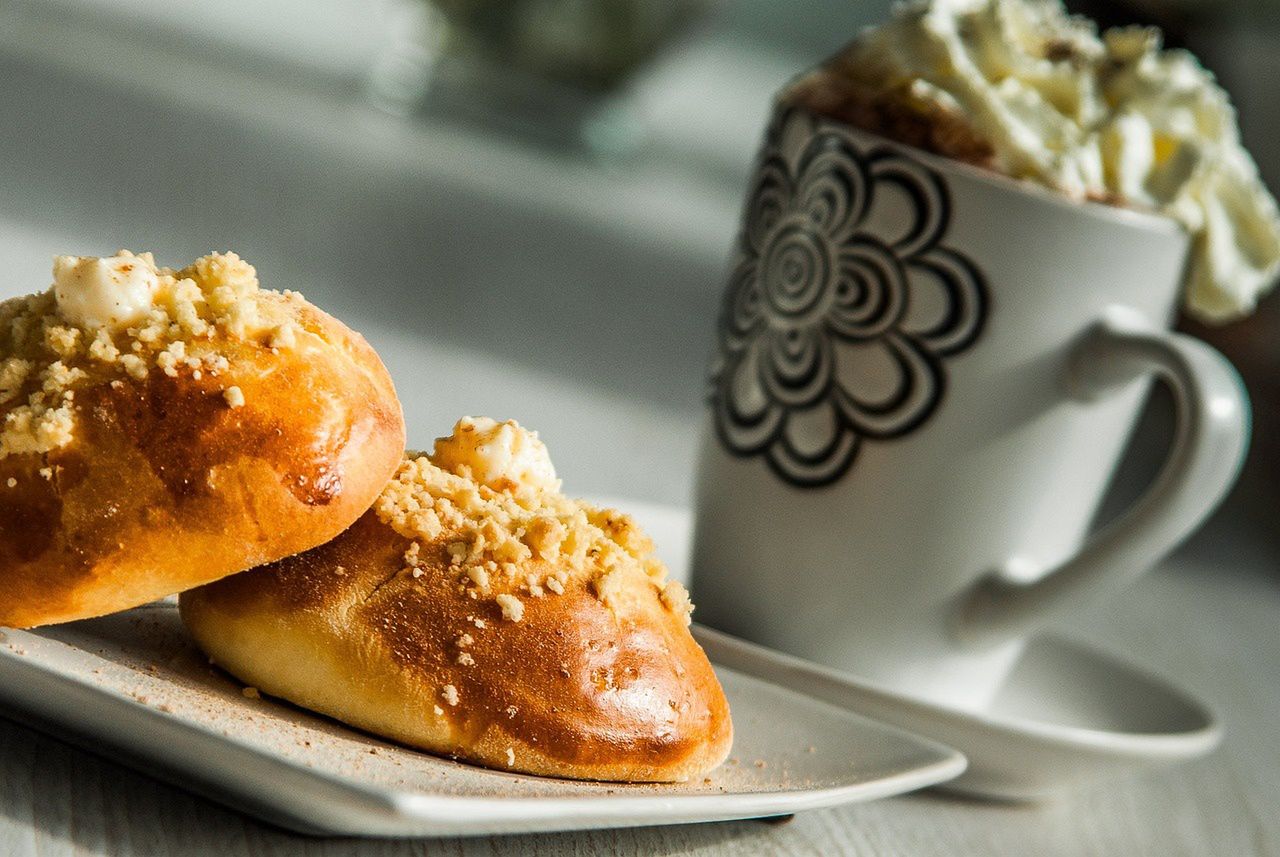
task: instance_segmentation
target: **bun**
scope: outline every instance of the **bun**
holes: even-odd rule
[[[382,363],[363,338],[295,294],[260,291],[252,268],[229,254],[206,257],[184,271],[155,270],[162,293],[151,313],[127,329],[82,328],[61,317],[52,292],[0,303],[0,546],[0,625],[30,627],[118,611],[322,544],[345,529],[369,507],[401,459],[405,426],[391,381]],[[153,266],[149,256],[121,257]]]
[[[652,545],[626,516],[554,496],[495,491],[417,457],[408,459],[370,512],[334,541],[305,553],[186,593],[179,599],[183,619],[202,649],[239,679],[266,692],[406,744],[499,769],[574,778],[629,781],[681,781],[723,762],[733,738],[727,703],[710,664],[688,630],[688,598],[652,555]]]

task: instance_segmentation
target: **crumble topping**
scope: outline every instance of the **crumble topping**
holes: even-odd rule
[[[274,349],[294,347],[298,333],[283,306],[301,298],[260,289],[255,269],[234,253],[212,253],[179,270],[156,266],[152,254],[121,251],[109,258],[58,256],[54,263],[54,284],[44,292],[0,302],[0,390],[0,458],[21,453],[46,453],[69,444],[74,437],[75,388],[91,376],[115,375],[113,386],[125,379],[143,380],[154,370],[173,377],[188,371],[197,379],[229,370],[229,360],[217,350],[217,342],[254,340]],[[230,408],[244,405],[244,395],[237,387],[228,387],[223,394]]]
[[[510,621],[518,622],[523,618],[524,608],[523,604],[516,596],[506,593],[501,593],[494,597],[502,612],[504,618]]]
[[[523,598],[558,597],[577,584],[615,611],[645,591],[656,592],[662,605],[688,622],[692,606],[682,585],[668,580],[666,568],[655,555],[653,545],[631,518],[615,510],[599,509],[563,495],[546,449],[537,436],[512,420],[500,423],[484,418],[463,418],[450,436],[436,441],[434,454],[410,453],[373,507],[380,520],[412,543],[404,555],[405,574],[420,578],[425,556],[445,554],[448,573],[462,595],[494,601],[505,621],[521,622],[527,606]],[[473,619],[477,628],[484,628],[483,620]]]
[[[689,615],[692,611],[693,607],[687,590],[676,581],[667,581],[660,591],[659,596],[663,603],[672,611]]]

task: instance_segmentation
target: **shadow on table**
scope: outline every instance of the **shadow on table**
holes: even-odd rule
[[[279,134],[225,119],[223,115],[104,86],[0,57],[0,107],[20,119],[15,133],[0,136],[0,212],[16,213],[39,230],[106,242],[94,250],[79,244],[65,252],[108,252],[118,244],[157,251],[162,263],[174,263],[214,249],[234,248],[260,268],[267,288],[296,288],[342,319],[379,324],[447,346],[480,350],[496,358],[666,408],[696,409],[713,334],[723,265],[721,253],[672,246],[663,237],[573,210],[550,211],[546,203],[490,188],[465,159],[448,169],[412,162],[388,166],[342,135]],[[560,195],[567,199],[599,192],[586,169],[567,172]]]

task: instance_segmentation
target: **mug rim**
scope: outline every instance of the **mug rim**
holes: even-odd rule
[[[1019,179],[995,170],[940,155],[814,111],[808,107],[779,101],[775,105],[775,112],[800,112],[816,120],[834,125],[846,130],[907,152],[940,171],[953,171],[964,177],[992,187],[1025,194],[1058,207],[1106,219],[1131,228],[1139,228],[1166,234],[1179,234],[1189,240],[1192,234],[1183,224],[1172,217],[1153,210],[1124,207],[1089,199],[1074,199],[1065,193],[1027,179]]]

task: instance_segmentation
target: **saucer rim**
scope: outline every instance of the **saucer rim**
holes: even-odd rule
[[[782,667],[871,696],[881,705],[891,705],[925,716],[945,718],[949,724],[1035,740],[1061,749],[1094,751],[1113,757],[1154,760],[1192,759],[1212,751],[1223,740],[1222,720],[1214,707],[1170,679],[1146,667],[1135,665],[1098,647],[1050,633],[1037,638],[1036,643],[1062,647],[1100,662],[1113,671],[1117,668],[1160,687],[1163,692],[1197,715],[1203,725],[1195,729],[1171,732],[1132,732],[1063,724],[1007,715],[994,711],[971,711],[912,696],[850,673],[736,637],[712,627],[695,623],[691,629],[700,644],[709,639],[717,649],[738,648],[746,655],[768,653]],[[883,721],[884,715],[863,712]],[[902,726],[913,732],[911,725]]]

